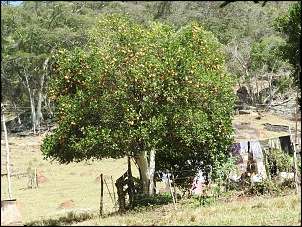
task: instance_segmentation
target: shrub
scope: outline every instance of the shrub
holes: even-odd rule
[[[172,202],[173,202],[172,197],[170,193],[165,193],[161,194],[148,195],[144,194],[139,194],[134,197],[132,205],[132,208],[139,207],[144,207],[148,206],[161,205],[168,204]]]

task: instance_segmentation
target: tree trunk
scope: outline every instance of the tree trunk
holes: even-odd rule
[[[33,132],[36,133],[36,118],[35,105],[34,100],[31,89],[29,83],[28,78],[24,69],[24,75],[26,82],[26,87],[28,91],[29,95],[30,102],[31,108],[31,112],[32,128]]]
[[[139,168],[141,179],[143,183],[143,193],[146,194],[152,195],[154,191],[153,192],[154,186],[154,182],[155,162],[155,154],[156,152],[154,148],[152,148],[150,152],[150,163],[148,166],[147,153],[148,152],[144,151],[139,155],[135,158],[137,164]]]
[[[235,45],[234,48],[234,50],[231,50],[231,51],[233,55],[241,65],[245,71],[245,78],[249,79],[248,80],[248,85],[247,83],[248,89],[248,94],[251,99],[251,104],[253,105],[255,104],[254,101],[255,98],[254,95],[252,83],[247,64],[243,59],[244,58],[240,58],[240,55],[238,53],[238,45]]]
[[[36,120],[35,104],[32,96],[30,93],[30,99],[31,111],[32,125],[32,129],[34,133],[35,135],[36,133],[36,123],[35,118]]]
[[[45,99],[45,106],[48,111],[49,117],[49,118],[53,118],[54,117],[54,113],[52,109],[51,102],[50,98],[46,96],[45,97],[44,101]]]
[[[20,117],[20,113],[17,108],[17,106],[15,102],[13,102],[13,104],[15,111],[18,122],[19,125],[23,124],[22,123]]]
[[[142,182],[143,182],[143,192],[144,194],[148,194],[149,177],[149,171],[148,164],[147,160],[146,151],[144,151],[135,158],[137,164],[139,168],[140,173]]]
[[[44,85],[45,77],[46,72],[44,73],[43,73],[40,79],[40,85],[38,89],[38,94],[37,109],[35,123],[36,127],[40,128],[41,119],[43,119],[42,110],[41,112],[42,100],[42,95]],[[48,67],[48,64],[49,58],[47,58],[44,63],[43,66],[43,71],[46,71]]]
[[[154,187],[155,187],[154,183],[154,179],[155,165],[155,154],[156,152],[154,148],[152,148],[150,154],[150,161],[149,174],[150,180],[149,191],[149,195],[152,195],[154,192]]]
[[[269,75],[269,94],[270,92],[269,97],[269,104],[268,105],[270,109],[271,106],[273,97],[272,86],[272,77],[273,76]]]

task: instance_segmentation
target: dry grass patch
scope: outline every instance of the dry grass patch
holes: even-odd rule
[[[50,218],[55,214],[63,210],[74,209],[90,209],[93,211],[99,211],[100,201],[100,183],[94,180],[101,174],[108,176],[112,176],[113,182],[125,172],[127,171],[127,158],[117,159],[119,160],[109,159],[105,159],[101,161],[95,161],[88,164],[84,161],[79,163],[73,163],[66,165],[62,165],[55,161],[52,163],[43,159],[43,156],[37,146],[33,147],[31,143],[41,143],[41,137],[37,136],[31,136],[26,138],[14,137],[9,137],[10,147],[10,159],[11,182],[13,199],[15,199],[23,204],[21,210],[22,219],[23,223]],[[38,187],[32,189],[28,187],[29,178],[28,173],[29,169],[34,170],[34,168],[48,180],[38,182]],[[114,211],[114,205],[106,188],[104,188],[104,212],[107,213]],[[1,177],[1,200],[9,199],[7,176]],[[1,173],[7,173],[5,161],[6,154],[5,143],[1,143]],[[60,206],[61,203],[73,200],[73,206],[68,208]],[[106,181],[112,194],[113,192],[111,178],[107,178]],[[132,162],[132,171],[134,176],[138,176],[138,170]]]

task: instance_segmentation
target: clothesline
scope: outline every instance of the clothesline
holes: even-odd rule
[[[285,133],[277,137],[271,137],[263,139],[253,139],[255,138],[251,139],[239,140],[234,141],[234,143],[244,142],[249,141],[260,141],[270,139],[278,139],[279,137],[288,136],[294,137],[295,135],[289,133]],[[298,138],[300,136],[301,138],[301,132],[297,134]]]

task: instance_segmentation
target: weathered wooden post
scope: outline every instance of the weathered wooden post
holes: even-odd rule
[[[127,171],[126,173],[121,176],[121,177],[117,179],[115,184],[117,188],[118,199],[119,207],[119,212],[121,213],[125,212],[125,194],[123,189],[124,183],[124,179],[127,175]]]
[[[1,226],[19,226],[23,225],[22,223],[22,219],[20,210],[18,206],[17,201],[16,199],[11,199],[9,200],[1,200]]]
[[[101,189],[100,194],[100,216],[103,217],[103,174],[100,175],[101,186],[100,191]]]
[[[11,180],[10,182],[10,170],[9,153],[10,155],[9,148],[8,139],[6,127],[4,113],[3,111],[4,107],[3,103],[1,103],[1,109],[2,115],[3,127],[5,136],[6,146],[6,166],[7,172],[8,186],[9,198],[12,199]]]
[[[111,181],[113,190],[114,204],[115,210],[116,208],[116,204],[117,206],[116,201],[115,193],[114,186],[113,178],[111,175]]]
[[[128,156],[128,190],[130,207],[132,207],[133,203],[133,199],[134,185],[132,174],[131,167],[131,163],[130,156]]]
[[[175,210],[176,210],[176,204],[173,191],[172,192],[172,187],[171,183],[170,178],[169,170],[167,170],[167,174],[168,180],[170,191],[172,198]]]
[[[10,225],[14,226],[21,225],[22,225],[22,220],[21,213],[18,206],[17,207],[17,203],[16,199],[12,199],[12,194],[10,176],[10,170],[9,153],[10,155],[9,148],[8,139],[6,127],[4,114],[3,110],[4,106],[1,102],[1,109],[3,125],[4,135],[5,133],[6,149],[7,153],[6,154],[6,162],[7,174],[8,184],[9,200],[2,200],[1,198],[1,226]]]
[[[298,107],[298,85],[296,89],[297,90],[296,99],[295,122],[295,134],[294,147],[293,145],[294,151],[294,174],[295,188],[295,192],[297,195],[298,191],[298,187],[297,170],[298,172],[297,163],[296,151],[297,141],[297,129]],[[300,78],[300,71],[301,69],[299,65],[298,72],[298,78]]]

